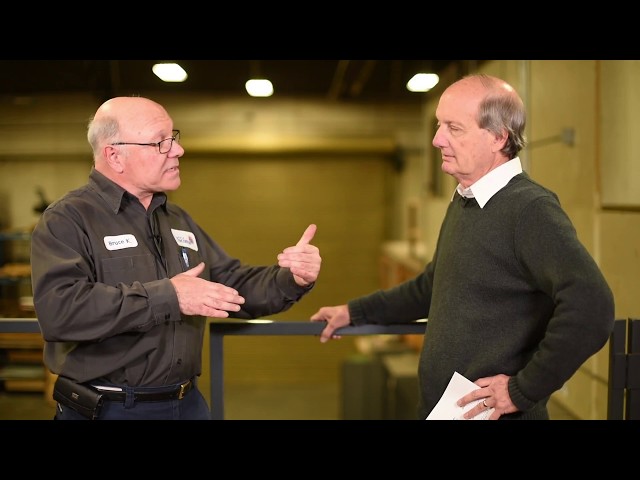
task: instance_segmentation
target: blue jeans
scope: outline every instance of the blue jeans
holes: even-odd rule
[[[194,386],[182,399],[147,402],[136,402],[130,407],[125,407],[125,402],[106,400],[104,401],[98,420],[211,420],[211,413],[206,401],[198,388]],[[54,420],[86,420],[88,419],[72,409],[58,403]]]

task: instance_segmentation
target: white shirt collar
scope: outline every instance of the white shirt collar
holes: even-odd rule
[[[474,197],[481,208],[483,208],[493,195],[503,188],[513,177],[523,172],[519,156],[507,162],[492,170],[466,189],[459,184],[457,185],[456,190],[461,196],[468,197]]]

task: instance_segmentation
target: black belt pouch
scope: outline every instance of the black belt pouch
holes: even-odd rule
[[[76,382],[66,377],[58,376],[53,389],[53,399],[61,404],[70,408],[89,419],[96,419],[99,415],[103,400],[102,398],[103,394],[96,390],[88,386]]]

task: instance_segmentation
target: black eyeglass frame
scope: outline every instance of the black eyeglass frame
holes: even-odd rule
[[[171,149],[174,141],[179,142],[180,134],[180,130],[172,130],[173,135],[156,143],[146,143],[124,142],[115,142],[111,144],[112,146],[125,145],[151,146],[157,146],[159,154],[164,154],[168,153]],[[161,145],[169,140],[169,148],[165,151],[161,151]]]

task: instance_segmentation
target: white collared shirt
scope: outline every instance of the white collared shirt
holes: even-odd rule
[[[457,193],[464,197],[471,198],[475,198],[480,208],[483,208],[493,195],[503,188],[512,178],[523,172],[520,158],[516,157],[492,170],[481,178],[468,188],[463,188],[459,183],[456,188]],[[454,199],[455,191],[451,199]]]

